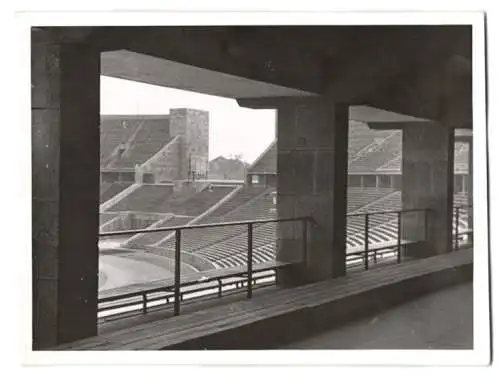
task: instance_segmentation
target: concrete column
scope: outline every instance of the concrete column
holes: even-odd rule
[[[288,104],[278,106],[278,157],[277,208],[279,217],[312,216],[318,222],[318,227],[310,227],[308,263],[297,269],[284,271],[278,275],[278,283],[282,285],[292,285],[307,281],[315,281],[345,275],[346,196],[347,174],[348,106],[331,103],[321,99],[297,100],[290,99]],[[278,227],[278,244],[277,259],[281,261],[294,261],[301,260],[303,249],[302,227],[300,223],[280,223]]]
[[[418,125],[412,124],[403,129],[402,183],[402,203],[404,209],[423,208],[429,208],[427,232],[427,243],[421,248],[414,251],[421,256],[445,253],[451,251],[452,243],[452,223],[454,180],[454,130],[436,123]],[[402,221],[403,238],[411,240],[422,240],[425,233],[424,222],[425,218],[422,214],[414,213],[403,214]]]
[[[44,349],[61,343],[95,335],[97,331],[98,243],[99,173],[99,154],[100,56],[98,52],[82,44],[67,44],[56,41],[49,32],[34,29],[32,33],[32,195],[33,217],[32,223],[33,323],[33,349]]]

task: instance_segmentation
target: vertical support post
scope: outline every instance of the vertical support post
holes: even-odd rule
[[[365,270],[368,270],[369,266],[368,265],[368,245],[369,237],[368,239],[369,233],[369,214],[367,213],[365,214],[364,231],[364,244],[365,248],[364,253],[364,258]]]
[[[305,218],[302,223],[302,227],[303,235],[302,233],[303,243],[303,248],[302,263],[303,261],[305,267],[307,267],[307,263],[308,235],[308,222],[307,218]]]
[[[473,231],[474,233],[472,218],[472,214],[473,208],[471,204],[469,204],[468,207],[467,213],[468,219],[467,226],[468,230],[467,237],[468,246],[473,246]]]
[[[174,292],[175,299],[174,304],[174,316],[178,316],[180,313],[180,280],[181,258],[181,230],[176,228],[175,233],[175,258],[174,263],[175,261]]]
[[[347,104],[332,103],[329,98],[317,96],[318,98],[306,97],[281,100],[277,102],[278,123],[277,160],[278,173],[277,186],[278,199],[277,204],[278,217],[312,217],[318,222],[317,226],[309,227],[307,239],[308,244],[307,269],[302,263],[299,268],[280,269],[278,273],[278,285],[283,286],[294,286],[309,282],[324,280],[345,275],[345,235],[347,171],[347,150],[349,109]],[[279,222],[277,234],[277,260],[285,262],[299,261],[302,257],[303,251],[302,229],[298,223]]]
[[[427,242],[428,240],[428,228],[429,224],[428,222],[429,216],[429,212],[430,210],[426,208],[424,211],[424,241]]]
[[[32,350],[50,349],[60,344],[97,335],[98,283],[99,175],[99,157],[100,51],[76,36],[67,39],[63,28],[43,28],[32,27],[31,32],[31,156],[32,200],[32,308]]]
[[[143,314],[147,314],[147,294],[145,293],[142,294],[143,302],[143,306],[142,308]]]
[[[377,262],[377,252],[380,251],[375,248],[373,251],[373,261],[375,265]],[[381,215],[384,216],[386,215]]]
[[[397,227],[398,231],[397,232],[397,262],[398,264],[401,263],[401,223],[402,225],[401,217],[402,213],[400,210],[398,213],[398,217],[397,221],[398,223]]]
[[[253,226],[252,228],[253,223],[249,223],[248,226],[248,239],[247,262],[247,298],[250,299],[252,298],[252,273],[253,241]]]
[[[221,279],[218,279],[218,297],[221,298],[222,296],[222,283]]]
[[[455,210],[455,251],[458,251],[459,245],[459,211],[460,207],[456,207]]]
[[[453,249],[453,203],[454,181],[454,129],[438,123],[432,125],[423,123],[422,125],[403,127],[402,192],[402,199],[403,209],[428,208],[432,211],[429,217],[427,227],[427,242],[414,245],[409,250],[417,257],[422,257],[447,253]],[[403,221],[404,232],[403,237],[411,241],[418,241],[421,237],[423,224],[421,216],[404,216]]]

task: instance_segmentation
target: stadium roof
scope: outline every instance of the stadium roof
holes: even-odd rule
[[[277,170],[277,149],[276,140],[274,140],[255,161],[247,170],[248,173],[257,174],[276,174]]]

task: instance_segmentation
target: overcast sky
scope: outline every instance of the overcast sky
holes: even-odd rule
[[[209,160],[222,155],[227,157],[236,154],[242,154],[242,158],[249,163],[253,162],[268,145],[273,141],[275,134],[275,110],[253,110],[239,107],[235,100],[191,92],[101,76],[101,114],[168,114],[171,108],[185,107],[206,110],[210,112],[210,131]]]

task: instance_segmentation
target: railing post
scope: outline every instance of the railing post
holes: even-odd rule
[[[176,228],[175,235],[175,256],[174,263],[175,261],[174,292],[175,299],[174,304],[174,316],[178,316],[180,313],[180,281],[181,259],[181,230]]]
[[[365,242],[364,258],[365,270],[368,270],[369,266],[368,265],[368,240],[369,232],[368,234],[369,224],[369,215],[367,212],[365,215],[364,234],[364,244]]]
[[[401,222],[401,218],[402,212],[398,212],[398,216],[397,223],[398,221],[397,240],[397,262],[398,264],[401,263]]]
[[[424,211],[424,240],[427,244],[428,238],[428,224],[429,210],[427,207]]]
[[[306,217],[303,221],[302,231],[303,245],[302,253],[303,253],[302,257],[302,261],[307,268],[307,262],[308,242],[308,220]]]
[[[143,314],[146,314],[147,312],[147,294],[145,293],[142,294],[143,300],[143,309],[142,307]]]
[[[253,230],[252,223],[248,223],[248,236],[247,263],[247,297],[248,299],[252,298],[252,273],[253,241]]]
[[[467,244],[468,246],[472,246],[473,244],[473,233],[474,231],[473,226],[473,222],[469,221],[473,219],[473,209],[472,205],[469,204],[467,207],[467,230],[468,228],[467,237]]]
[[[459,224],[459,207],[456,207],[455,210],[455,250],[453,251],[457,251],[459,246],[458,238],[459,234],[458,226]]]

